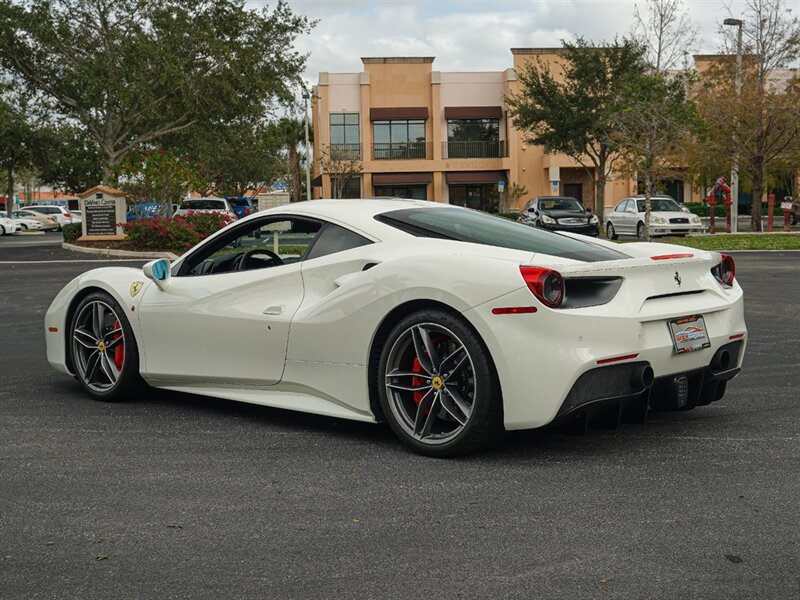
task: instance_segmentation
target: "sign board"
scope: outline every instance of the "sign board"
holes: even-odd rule
[[[277,181],[274,186],[275,190],[278,191],[287,191],[288,189],[288,184],[285,182],[281,181]]]
[[[117,229],[116,209],[117,201],[112,197],[106,197],[101,193],[97,193],[94,198],[86,198],[84,201],[83,214],[83,218],[86,224],[86,231],[85,235],[91,236],[104,235],[117,235]]]
[[[499,180],[497,186],[498,192],[503,192],[505,187],[505,181],[501,180]]]
[[[781,209],[785,211],[791,211],[792,209],[792,202],[781,202]]]

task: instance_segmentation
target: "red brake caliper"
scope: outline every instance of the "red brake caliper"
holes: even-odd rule
[[[123,365],[124,359],[124,343],[116,346],[114,354],[114,362],[117,368],[117,369],[121,370]],[[115,320],[113,327],[114,331],[122,326],[119,321]],[[122,332],[115,334],[113,340],[117,340],[122,337]]]
[[[411,385],[414,387],[419,387],[425,385],[426,381],[423,377],[411,377]],[[418,358],[416,356],[411,370],[416,373],[422,373],[423,371],[421,364]],[[413,394],[413,398],[416,404],[420,404],[426,392],[424,391],[415,391]]]

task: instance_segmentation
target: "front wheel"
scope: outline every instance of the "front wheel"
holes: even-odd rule
[[[379,393],[383,411],[391,428],[404,443],[420,453],[437,457],[462,455],[488,447],[498,442],[504,435],[502,420],[502,400],[498,379],[487,350],[479,336],[459,317],[440,310],[424,310],[409,315],[394,327],[385,342],[379,364]]]
[[[2,236],[6,235],[6,231],[4,227],[1,224],[0,227],[0,236]]]
[[[130,326],[121,306],[106,292],[94,292],[82,299],[75,311],[69,327],[70,358],[76,378],[94,399],[105,401],[115,401],[127,399],[142,390],[144,384],[139,374],[139,364],[138,349]]]
[[[606,226],[606,235],[609,240],[617,240],[618,236],[612,223],[608,222]]]
[[[645,232],[644,223],[640,222],[637,227],[637,237],[640,241],[645,239]]]

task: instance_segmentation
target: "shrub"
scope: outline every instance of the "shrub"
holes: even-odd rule
[[[496,216],[515,221],[517,220],[519,216],[519,212],[510,211],[508,212],[501,212],[495,213]]]
[[[72,223],[70,224],[66,224],[62,226],[63,241],[66,243],[74,243],[82,234],[82,225],[79,223]]]
[[[158,216],[150,218],[139,218],[124,224],[123,228],[133,246],[144,249],[172,250],[182,253],[233,221],[232,217],[218,213],[209,213],[191,212],[185,216],[177,216],[171,219]]]

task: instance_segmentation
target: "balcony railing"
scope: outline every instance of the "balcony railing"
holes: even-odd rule
[[[335,160],[361,160],[361,144],[335,143],[337,144],[330,144],[329,149],[330,159]]]
[[[442,147],[443,158],[499,158],[506,157],[506,143],[504,139],[497,141],[448,141],[442,143]]]
[[[400,143],[373,143],[373,160],[400,160],[423,159],[432,159],[431,146],[430,142],[404,142]]]

